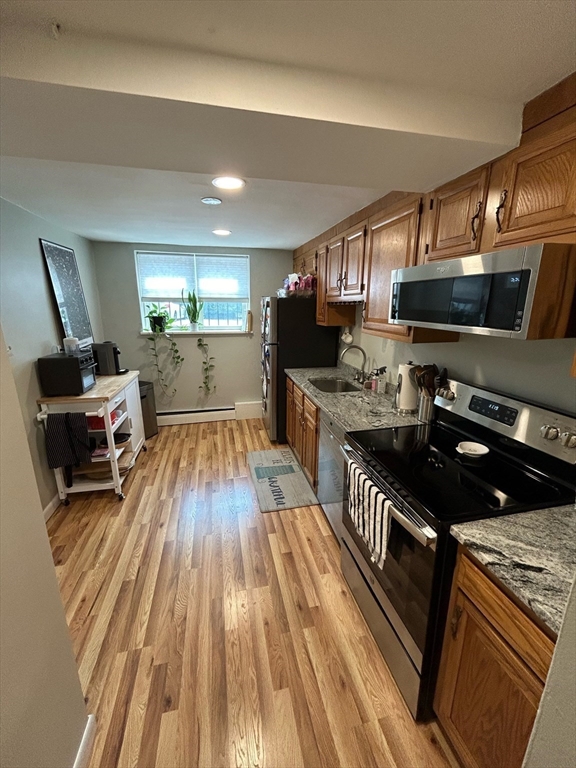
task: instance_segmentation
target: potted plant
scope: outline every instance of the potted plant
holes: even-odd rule
[[[145,317],[148,319],[150,326],[150,330],[154,333],[163,333],[173,324],[173,320],[170,316],[166,308],[161,306],[160,304],[149,304],[149,310]]]
[[[190,293],[188,290],[187,300],[184,296],[184,292],[182,289],[182,300],[190,325],[190,329],[193,333],[197,331],[201,313],[203,308],[203,302],[199,301],[194,290]]]

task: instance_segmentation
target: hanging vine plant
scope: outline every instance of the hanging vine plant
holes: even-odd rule
[[[202,366],[203,381],[199,388],[201,390],[208,396],[216,390],[216,385],[212,384],[214,374],[213,373],[215,366],[214,361],[215,357],[209,355],[209,345],[204,342],[202,338],[198,338],[197,342],[197,346],[201,351],[203,357]]]
[[[157,382],[165,396],[171,398],[174,396],[177,390],[170,383],[167,378],[170,374],[164,369],[169,368],[173,368],[172,381],[184,360],[175,341],[168,333],[159,331],[153,331],[151,335],[147,338],[150,343],[150,352],[156,373]],[[169,342],[167,349],[162,349],[161,343],[164,338]]]

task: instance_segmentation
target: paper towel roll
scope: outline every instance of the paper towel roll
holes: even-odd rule
[[[410,375],[410,371],[416,366],[412,364],[400,364],[398,371],[398,384],[396,398],[396,408],[401,411],[417,411],[418,405],[418,388],[415,382]]]

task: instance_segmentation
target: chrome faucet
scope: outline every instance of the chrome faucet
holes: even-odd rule
[[[343,361],[344,356],[349,350],[354,349],[359,350],[363,356],[363,360],[362,367],[360,372],[354,376],[354,380],[362,384],[365,382],[367,377],[365,371],[367,361],[367,357],[366,353],[363,348],[358,345],[353,344],[345,347],[342,351],[340,355],[340,361]]]

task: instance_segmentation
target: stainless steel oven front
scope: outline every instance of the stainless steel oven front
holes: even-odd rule
[[[436,566],[437,534],[415,512],[408,510],[399,503],[396,493],[380,478],[375,476],[371,469],[347,443],[341,449],[347,463],[354,460],[390,501],[385,557],[382,569],[375,563],[363,538],[356,529],[349,510],[347,483],[344,493],[341,562],[344,576],[414,717],[421,715],[421,690],[422,676],[425,671],[430,619],[433,612]]]

